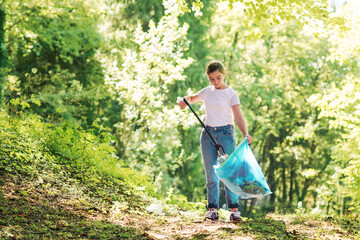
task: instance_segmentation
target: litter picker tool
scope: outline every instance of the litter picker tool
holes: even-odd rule
[[[225,152],[223,147],[215,141],[204,124],[185,98],[183,98],[184,101],[199,121],[215,145],[217,153],[220,157],[218,160],[219,164],[214,166],[216,176],[234,193],[239,195],[243,199],[264,197],[272,193],[256,160],[247,142],[246,136],[236,148],[235,151],[228,156]],[[221,148],[223,155],[219,152]]]
[[[225,152],[224,148],[219,144],[218,144],[209,132],[207,128],[203,122],[201,120],[197,114],[193,109],[189,103],[186,99],[187,98],[183,98],[184,101],[190,109],[194,114],[205,130],[215,145],[216,150],[218,154],[221,158],[226,158],[228,156]],[[222,150],[223,154],[223,156],[220,152],[220,148]]]

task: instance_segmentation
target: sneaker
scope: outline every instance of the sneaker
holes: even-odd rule
[[[237,212],[231,212],[230,217],[230,222],[236,222],[234,223],[242,221],[242,219],[239,211],[235,211]]]
[[[208,211],[206,216],[205,219],[205,220],[208,219],[213,221],[217,221],[219,218],[218,212],[217,211],[213,211],[212,210]]]

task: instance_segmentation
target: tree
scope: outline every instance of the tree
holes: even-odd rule
[[[239,9],[239,11],[250,18],[243,20],[247,21],[243,24],[246,26],[255,26],[254,31],[251,29],[245,34],[250,38],[260,37],[267,34],[267,30],[273,26],[275,26],[282,22],[292,21],[295,24],[300,27],[310,24],[314,24],[314,20],[328,22],[329,10],[329,4],[327,0],[308,0],[304,1],[292,0],[271,0],[267,1],[259,0],[221,0],[215,2],[227,8],[234,8]],[[197,0],[192,2],[191,8],[197,9],[198,12],[202,9],[203,5],[202,1]],[[182,7],[189,9],[185,3]],[[179,3],[184,3],[184,0],[178,0]]]
[[[7,102],[13,98],[19,97],[26,99],[33,95],[42,102],[42,106],[32,110],[44,117],[57,121],[64,119],[74,120],[88,117],[90,123],[94,120],[98,110],[96,104],[101,99],[101,95],[105,93],[103,76],[100,64],[94,56],[101,43],[101,35],[97,32],[98,18],[101,13],[97,8],[96,1],[65,1],[61,2],[48,0],[36,1],[16,1],[8,0],[6,4],[9,16],[6,26],[6,46],[9,58],[9,66],[11,70],[8,75],[9,80],[6,93]]]
[[[0,7],[0,106],[2,105],[3,99],[3,90],[5,82],[5,69],[7,61],[7,57],[5,47],[5,30],[6,14],[5,1],[2,1]]]
[[[346,5],[340,8],[338,12],[334,13],[337,17],[345,20],[345,25],[329,25],[330,38],[332,43],[331,54],[328,58],[332,61],[341,63],[343,67],[347,66],[347,74],[343,76],[341,81],[334,81],[333,83],[312,96],[310,100],[313,106],[321,109],[320,118],[329,119],[332,128],[342,131],[341,137],[337,139],[336,143],[333,147],[332,156],[332,163],[329,167],[332,176],[324,181],[323,187],[319,189],[319,198],[317,204],[317,210],[329,213],[335,212],[342,215],[346,210],[359,212],[360,194],[360,179],[359,175],[360,163],[360,110],[360,67],[359,63],[360,45],[359,41],[360,21],[359,13],[360,5],[357,1],[349,1]]]
[[[134,30],[131,42],[126,44],[117,44],[126,42],[127,36],[112,38],[119,35],[119,31],[106,31],[105,38],[114,39],[114,45],[109,46],[111,54],[102,55],[103,65],[106,70],[105,78],[109,84],[115,84],[118,99],[122,108],[120,113],[121,119],[115,126],[119,153],[121,158],[131,166],[144,170],[155,179],[157,175],[158,183],[163,184],[164,190],[168,189],[173,183],[174,172],[185,160],[179,139],[179,133],[177,128],[181,123],[180,119],[185,119],[187,114],[176,106],[176,102],[168,101],[173,98],[169,89],[175,82],[184,80],[183,70],[191,64],[192,59],[183,57],[189,43],[186,36],[188,24],[179,25],[178,16],[183,13],[169,1],[164,1],[165,14],[158,23],[150,21],[148,30],[144,32],[141,24]]]

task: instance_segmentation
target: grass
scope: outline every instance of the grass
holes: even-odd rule
[[[61,184],[49,184],[45,182],[39,185],[25,178],[2,174],[0,178],[0,239],[355,239],[359,239],[360,225],[360,219],[355,216],[334,217],[305,214],[285,214],[271,213],[259,218],[246,218],[240,224],[232,224],[226,219],[227,211],[222,211],[222,221],[215,223],[202,221],[203,211],[194,212],[181,210],[174,205],[168,205],[158,200],[164,207],[164,215],[158,215],[147,212],[145,208],[151,204],[150,200],[140,195],[130,194],[121,190],[121,186],[114,186],[109,192],[117,190],[117,200],[92,193],[83,185],[74,180],[69,179]],[[104,182],[99,183],[98,187],[111,188]]]
[[[105,239],[149,239],[143,231],[129,226],[122,226],[113,223],[109,220],[110,214],[106,212],[110,210],[110,205],[105,202],[100,204],[98,199],[87,196],[89,203],[82,200],[87,195],[72,195],[73,191],[69,189],[59,189],[58,194],[45,189],[33,187],[32,183],[25,180],[17,184],[6,178],[2,178],[0,192],[0,211],[1,215],[0,226],[0,238],[3,239]]]

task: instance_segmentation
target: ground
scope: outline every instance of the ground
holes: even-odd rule
[[[340,219],[332,217],[326,217],[297,214],[278,214],[272,213],[260,218],[253,219],[248,218],[237,224],[229,223],[225,210],[220,214],[221,220],[217,222],[203,221],[202,215],[197,212],[183,211],[168,206],[164,208],[164,214],[157,214],[146,211],[146,205],[152,204],[148,200],[129,194],[123,196],[121,201],[115,201],[108,197],[99,198],[89,193],[87,188],[75,187],[69,183],[58,185],[54,184],[51,188],[47,188],[35,182],[18,177],[0,177],[0,239],[7,239],[230,239],[359,239],[360,226],[358,217],[350,215]]]

